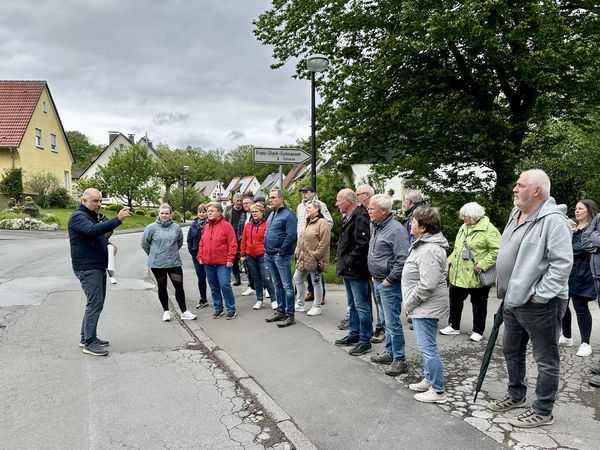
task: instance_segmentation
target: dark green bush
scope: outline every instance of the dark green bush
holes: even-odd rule
[[[182,214],[179,212],[177,211],[172,214],[172,220],[176,222],[181,222],[182,220]]]
[[[54,208],[67,208],[72,204],[72,199],[68,192],[65,188],[60,187],[52,190],[47,196],[47,200],[49,207]]]
[[[157,217],[157,211],[153,210],[152,210],[148,212],[148,216],[151,217]]]
[[[144,210],[138,209],[135,211],[135,215],[145,216],[146,214]]]

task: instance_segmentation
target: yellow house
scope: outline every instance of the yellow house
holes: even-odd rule
[[[74,161],[74,157],[48,86],[45,81],[10,81],[0,80],[0,174],[12,168],[22,168],[24,185],[30,176],[43,172],[48,172],[56,176],[71,195],[71,168]]]

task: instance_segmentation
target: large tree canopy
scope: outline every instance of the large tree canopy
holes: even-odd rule
[[[262,43],[272,45],[277,68],[291,60],[297,62],[297,76],[309,77],[304,60],[310,53],[322,53],[330,57],[330,67],[318,81],[323,101],[318,110],[320,138],[333,147],[339,162],[364,161],[365,155],[385,163],[387,173],[401,173],[419,183],[469,190],[478,188],[480,181],[475,177],[464,177],[465,170],[479,164],[495,183],[490,184],[493,203],[506,205],[518,162],[526,155],[525,138],[551,120],[566,119],[575,121],[598,105],[599,9],[596,1],[494,0],[273,0],[273,7],[256,20],[255,34]]]

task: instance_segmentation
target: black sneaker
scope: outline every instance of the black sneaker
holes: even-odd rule
[[[340,321],[337,327],[340,330],[345,330],[349,329],[349,321],[346,319],[344,319]]]
[[[359,343],[357,335],[356,337],[354,337],[346,336],[342,338],[335,341],[335,345],[340,346],[352,346]]]
[[[231,320],[235,318],[236,316],[236,311],[234,310],[230,311],[228,311],[226,316],[226,320]]]
[[[408,365],[406,361],[404,360],[394,360],[391,364],[389,368],[390,369],[385,370],[385,374],[394,377],[402,374],[407,372],[408,370]]]
[[[241,281],[239,280],[237,280],[231,284],[234,286],[239,286],[241,285]]]
[[[104,347],[108,346],[109,345],[109,341],[104,340],[97,338],[96,339],[94,342],[98,344],[99,346]],[[80,348],[84,348],[85,346],[85,342],[82,338],[82,340],[80,340],[79,346]]]
[[[197,306],[196,304],[196,309],[200,309],[205,307],[208,306],[208,301],[204,299],[201,299],[198,304]]]
[[[362,355],[372,351],[372,346],[370,342],[360,342],[352,348],[349,352],[349,355],[356,356]]]
[[[88,345],[83,347],[83,353],[89,354],[95,356],[104,356],[108,355],[108,351],[106,350],[95,342],[92,342],[92,343]]]
[[[212,319],[217,319],[223,316],[224,314],[223,310],[218,310],[214,312],[212,317],[214,318]]]

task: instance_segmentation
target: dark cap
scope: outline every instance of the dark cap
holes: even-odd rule
[[[309,185],[305,186],[301,189],[300,188],[300,192],[316,192],[313,188],[312,186],[307,186]]]

